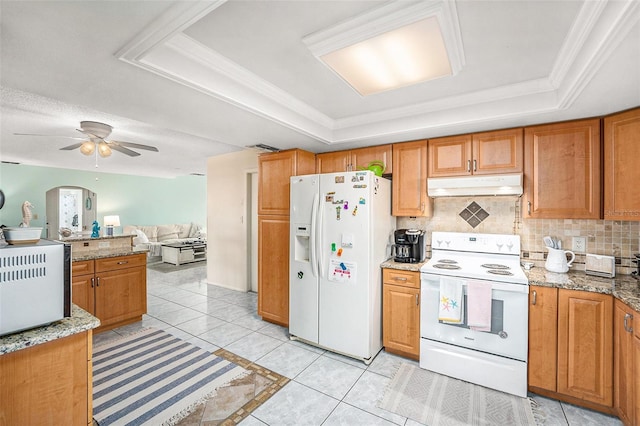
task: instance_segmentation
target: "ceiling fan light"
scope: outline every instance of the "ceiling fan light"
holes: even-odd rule
[[[95,149],[95,144],[92,142],[88,141],[83,143],[80,147],[80,152],[85,155],[90,155],[94,153]]]
[[[106,142],[103,141],[98,144],[98,153],[99,153],[101,157],[109,157],[112,153],[111,149]]]

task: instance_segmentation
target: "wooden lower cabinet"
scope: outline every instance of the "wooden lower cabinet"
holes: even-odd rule
[[[384,268],[383,273],[383,345],[386,351],[418,360],[420,352],[420,276],[419,272],[404,271]]]
[[[635,312],[636,326],[634,328],[633,351],[633,362],[634,366],[632,376],[633,378],[635,399],[634,400],[635,405],[634,410],[635,425],[640,424],[640,328],[639,324],[640,312]]]
[[[94,332],[99,332],[140,320],[147,310],[146,302],[147,298],[146,279],[146,253],[74,262],[72,268],[72,299],[75,304],[98,318],[102,324]],[[85,273],[76,275],[77,270]]]
[[[613,339],[613,299],[611,295],[581,291],[560,289],[558,293],[558,378],[557,391],[562,394],[606,407],[612,407],[613,399],[612,355]]]
[[[621,301],[615,300],[614,323],[614,404],[618,417],[622,420],[624,424],[630,425],[634,424],[635,399],[634,384],[634,338],[633,330],[638,322],[634,317],[634,311]]]
[[[91,370],[92,348],[92,331],[90,330],[0,356],[0,425],[92,425],[92,420]]]
[[[258,216],[258,314],[265,320],[285,326],[289,325],[289,216]]]
[[[613,296],[591,292],[530,286],[528,385],[530,391],[539,394],[614,415],[613,402]]]
[[[530,286],[529,299],[529,341],[528,364],[528,385],[531,391],[541,389],[555,392],[557,388],[557,361],[558,289],[549,287],[535,286]]]

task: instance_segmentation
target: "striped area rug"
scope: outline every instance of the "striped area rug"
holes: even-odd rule
[[[113,425],[158,425],[173,424],[186,415],[197,405],[213,394],[216,389],[245,374],[247,370],[231,362],[212,354],[161,330],[150,328],[94,348],[93,359],[93,417],[100,426]]]
[[[431,372],[403,362],[389,385],[378,407],[431,426],[470,426],[535,425],[543,420],[535,414],[530,400]]]

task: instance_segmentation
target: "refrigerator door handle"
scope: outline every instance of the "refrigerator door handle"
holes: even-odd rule
[[[324,265],[322,245],[323,225],[324,220],[323,215],[322,205],[318,202],[317,211],[317,223],[315,235],[316,240],[315,243],[316,256],[318,260],[317,262],[317,266],[319,269],[318,274],[320,278],[325,278],[323,273],[324,269],[323,265]]]
[[[312,209],[311,226],[310,249],[311,265],[312,275],[316,278],[318,275],[317,249],[316,245],[317,231],[316,232],[317,226],[318,209],[319,199],[319,194],[316,193],[313,200]]]

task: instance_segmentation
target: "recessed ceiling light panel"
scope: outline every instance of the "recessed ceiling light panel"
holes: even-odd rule
[[[454,2],[440,1],[430,1],[418,3],[394,2],[306,37],[302,40],[316,57],[335,72],[359,93],[364,96],[398,88],[441,77],[454,75],[464,66],[464,56],[456,11]]]
[[[320,59],[336,72],[362,95],[369,95],[453,74],[438,21],[435,17],[431,17],[324,55]]]

